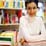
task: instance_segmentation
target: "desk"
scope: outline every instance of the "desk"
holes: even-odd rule
[[[46,46],[46,41],[44,39],[43,41],[31,42],[26,42],[21,46]]]

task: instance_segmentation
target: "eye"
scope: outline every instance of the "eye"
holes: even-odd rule
[[[28,7],[28,11],[29,10],[32,8]]]
[[[33,9],[36,9],[36,7],[33,7]]]

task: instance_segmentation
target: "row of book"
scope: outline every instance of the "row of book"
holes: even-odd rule
[[[21,12],[23,11],[19,10],[15,11],[17,10],[3,10],[3,14],[0,9],[0,24],[12,24],[19,23],[19,19],[20,19],[22,13]]]
[[[23,0],[0,0],[1,1],[25,1]]]
[[[15,9],[20,8],[24,8],[24,4],[23,6],[24,2],[19,1],[21,2],[12,1],[14,2],[10,1],[5,1],[7,2],[3,1],[0,1],[0,8],[17,8]]]

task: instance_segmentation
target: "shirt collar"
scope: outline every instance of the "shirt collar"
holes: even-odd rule
[[[29,16],[28,12],[26,15],[26,19],[27,18],[29,22],[33,22],[36,18],[36,16],[33,17]]]

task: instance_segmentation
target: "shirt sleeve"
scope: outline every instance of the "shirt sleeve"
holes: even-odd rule
[[[41,19],[40,24],[40,26],[41,34],[45,34],[46,32],[44,23],[41,17],[40,21]]]
[[[45,33],[44,35],[45,32],[43,30],[44,33],[40,34],[42,35],[32,35],[34,36],[30,35],[31,34],[27,31],[29,30],[24,26],[22,29],[23,34],[24,38],[28,43],[28,41],[31,42],[40,41],[45,40]],[[42,32],[42,31],[41,31],[41,32]]]
[[[23,17],[20,18],[19,29],[17,39],[18,43],[23,37],[23,35],[22,31],[23,25],[22,27],[23,23]]]
[[[41,19],[40,24],[40,29],[42,37],[43,39],[43,36],[46,41],[46,31],[44,23],[41,17],[40,21]]]

